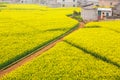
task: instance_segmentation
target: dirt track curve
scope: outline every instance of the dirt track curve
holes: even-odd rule
[[[64,37],[50,44],[44,48],[29,56],[23,59],[9,67],[3,70],[0,70],[0,77],[1,77],[6,74],[9,73],[17,68],[21,66],[27,62],[30,61],[44,52],[50,49],[54,46],[57,45],[55,44],[63,40]],[[82,22],[81,22],[78,29],[72,31],[71,33],[79,29],[79,28],[83,28],[84,27],[84,23]]]

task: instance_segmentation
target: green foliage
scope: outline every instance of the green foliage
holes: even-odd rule
[[[80,15],[80,12],[74,11],[73,10],[73,15]]]
[[[84,20],[82,18],[80,15],[82,14],[80,12],[74,11],[72,15],[70,16],[73,18],[79,21],[79,22]]]
[[[0,4],[8,4],[8,2],[0,2]]]
[[[79,15],[77,15],[75,16],[72,17],[80,22],[83,21],[82,17]]]
[[[0,7],[6,7],[6,5],[0,4]]]

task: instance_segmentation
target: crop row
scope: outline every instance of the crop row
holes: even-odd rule
[[[1,12],[0,13],[0,50],[0,68],[4,68],[3,67],[8,65],[22,57],[30,53],[35,50],[35,49],[40,47],[54,39],[59,36],[63,34],[75,26],[78,22],[66,16],[67,14],[71,14],[74,9],[75,8],[67,9],[55,9],[43,7],[41,8],[38,9],[40,10],[4,10]],[[15,6],[13,5],[15,8],[16,6],[15,4]]]
[[[17,69],[13,71],[9,74],[5,75],[1,80],[42,80],[40,79],[47,80],[54,80],[58,79],[67,80],[100,80],[104,79],[109,80],[115,80],[120,78],[120,71],[117,67],[107,63],[92,56],[86,53],[85,51],[78,48],[72,45],[65,42],[61,42],[59,43],[51,49],[41,55],[30,62],[27,63]]]
[[[120,25],[119,27],[120,23],[120,20],[116,20],[112,21],[107,21],[95,22],[91,22],[86,25],[87,28],[105,28],[111,30],[115,32],[120,33]]]
[[[108,29],[104,28],[85,28],[81,29],[71,34],[65,38],[65,41],[69,43],[82,49],[95,57],[104,61],[111,64],[116,66],[119,67],[120,67],[120,34]]]

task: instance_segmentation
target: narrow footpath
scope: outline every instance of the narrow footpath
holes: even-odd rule
[[[27,62],[28,62],[32,60],[46,51],[50,49],[57,44],[57,43],[62,41],[65,36],[61,38],[54,42],[50,44],[44,48],[29,56],[23,59],[9,67],[3,70],[0,70],[0,77],[4,76],[5,74],[9,73],[17,68],[21,66]],[[84,27],[84,23],[82,21],[79,26],[80,27],[75,30],[73,30],[70,34],[75,31],[79,29],[79,28],[83,28]],[[68,35],[69,35],[69,34],[68,33]],[[66,34],[66,36],[67,36],[67,35]]]

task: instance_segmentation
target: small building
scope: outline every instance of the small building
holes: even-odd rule
[[[98,20],[105,19],[110,16],[112,16],[112,8],[97,8],[98,18]]]
[[[0,0],[0,2],[6,2],[6,3],[21,3],[21,4],[34,4],[35,2],[37,4],[45,5],[50,7],[76,7],[79,6],[80,4],[85,4],[88,3],[92,1],[92,3],[94,2],[95,3],[96,1],[93,1],[93,0]],[[79,3],[81,3],[79,4]]]
[[[105,19],[110,16],[112,16],[112,9],[110,8],[92,8],[95,7],[91,4],[88,4],[90,5],[82,6],[81,14],[81,18],[82,16],[83,20],[92,21],[90,20],[94,21],[97,20],[101,20]]]
[[[33,3],[33,0],[20,0],[19,3],[29,4]]]
[[[14,4],[18,3],[31,4],[35,3],[39,3],[39,0],[0,0],[0,2],[12,3],[16,3]]]
[[[83,6],[81,12],[81,16],[83,19],[84,20],[90,21],[93,20],[97,20],[98,18],[98,16],[97,9],[92,7],[91,4],[89,5]]]
[[[10,0],[0,0],[0,2],[10,3],[14,3],[16,1],[12,0],[14,1]]]
[[[114,6],[120,2],[120,0],[99,0],[99,6],[106,7],[110,7]]]
[[[79,0],[40,0],[40,4],[45,5],[51,7],[76,7],[78,3],[76,2]],[[44,2],[43,3],[43,1],[44,1]]]

